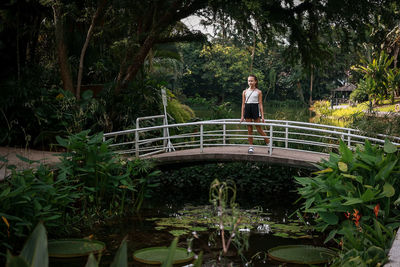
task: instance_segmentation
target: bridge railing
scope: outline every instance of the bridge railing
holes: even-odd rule
[[[213,120],[174,124],[139,128],[104,134],[104,140],[112,139],[111,146],[120,153],[125,154],[133,154],[138,157],[147,156],[158,153],[182,149],[199,148],[201,152],[207,147],[230,146],[248,146],[248,138],[247,125],[260,126],[266,132],[270,142],[268,146],[270,156],[273,152],[273,148],[280,148],[290,150],[299,150],[325,154],[338,149],[340,139],[344,141],[349,147],[354,149],[358,144],[363,144],[367,138],[373,144],[383,145],[385,138],[396,144],[400,144],[400,138],[396,137],[379,134],[376,135],[364,133],[354,129],[326,125],[295,121],[275,120],[266,120],[265,123],[241,122],[237,119],[221,119],[219,120]],[[254,146],[259,147],[266,147],[263,138],[254,129],[253,135],[251,135],[254,139]],[[165,136],[165,130],[169,130],[170,136]],[[173,145],[171,150],[171,146],[165,147],[167,143]]]

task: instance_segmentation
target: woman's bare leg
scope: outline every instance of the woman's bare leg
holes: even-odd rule
[[[267,136],[265,132],[262,130],[261,126],[257,125],[256,128],[259,134],[263,136]],[[269,144],[270,140],[269,142],[269,138],[264,138],[266,144]],[[260,119],[259,118],[254,121],[256,122],[260,122]]]
[[[248,129],[248,133],[249,137],[248,136],[249,144],[252,145],[253,145],[253,136],[252,138],[253,131],[253,127],[252,125],[248,125],[247,128]],[[245,119],[246,122],[252,122],[252,119]]]

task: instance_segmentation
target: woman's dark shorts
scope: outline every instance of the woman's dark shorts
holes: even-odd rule
[[[253,119],[255,120],[261,117],[260,115],[259,108],[259,104],[257,103],[247,103],[245,104],[244,113],[244,118],[247,119]]]

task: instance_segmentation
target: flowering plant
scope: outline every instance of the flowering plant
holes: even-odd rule
[[[302,207],[302,211],[315,215],[316,229],[322,232],[328,233],[325,242],[335,240],[338,244],[343,243],[343,253],[354,250],[367,254],[368,246],[375,246],[385,251],[390,248],[394,233],[393,229],[397,229],[400,225],[400,213],[398,207],[400,203],[400,168],[399,153],[396,146],[386,140],[383,147],[373,146],[367,140],[364,146],[358,145],[354,153],[340,140],[339,154],[331,154],[329,160],[321,162],[317,167],[321,170],[314,173],[316,177],[296,177],[296,181],[300,185],[298,192],[305,201]],[[385,257],[378,257],[383,262]]]

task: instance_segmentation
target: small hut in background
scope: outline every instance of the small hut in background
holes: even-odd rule
[[[331,93],[331,97],[332,101],[331,104],[333,105],[337,105],[348,102],[351,92],[355,90],[356,88],[355,84],[347,83],[345,85],[338,88],[332,90]]]

